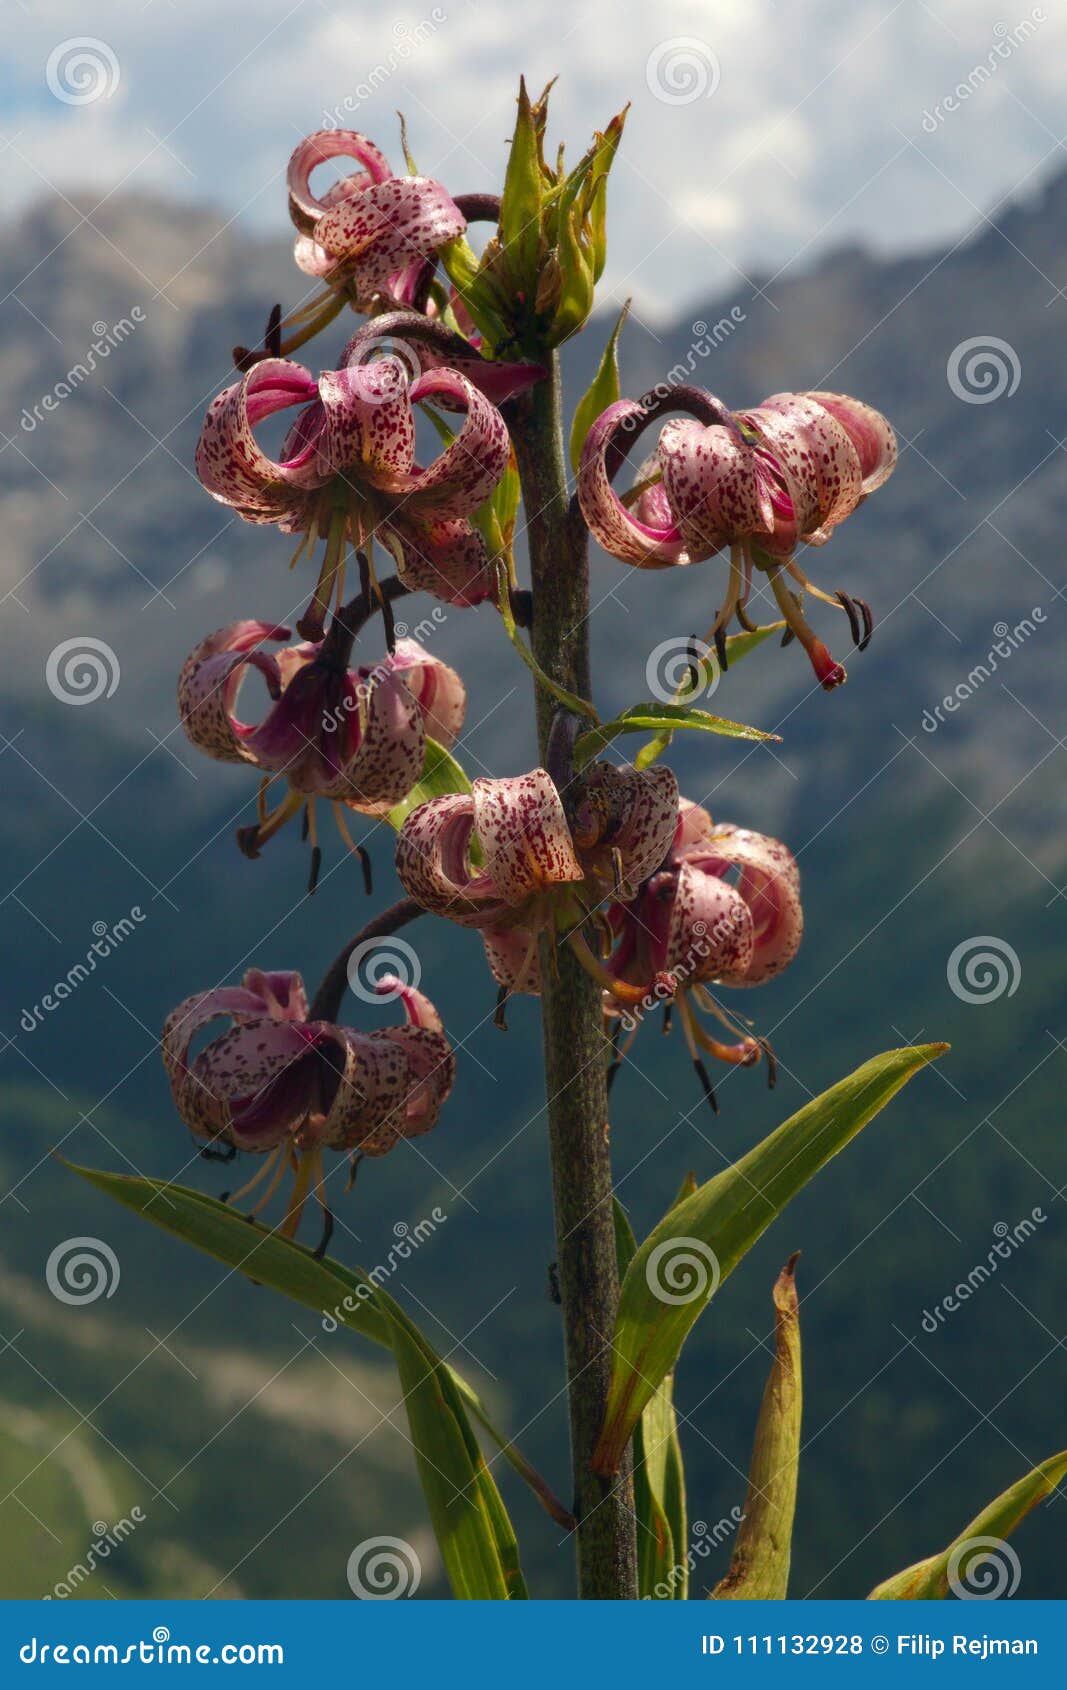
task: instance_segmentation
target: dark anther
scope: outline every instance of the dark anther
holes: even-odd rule
[[[528,589],[509,588],[509,600],[512,614],[517,626],[526,629],[533,629],[533,593]]]
[[[854,601],[861,613],[863,620],[863,637],[858,643],[858,650],[862,652],[867,649],[873,633],[874,621],[870,605],[864,600],[857,598]]]
[[[322,1236],[313,1254],[314,1259],[321,1261],[324,1257],[334,1229],[334,1218],[332,1213],[329,1209],[324,1207],[323,1211],[324,1217],[324,1224]]]
[[[792,628],[786,627],[782,635],[780,642],[780,648],[784,648],[790,645],[795,639],[795,634]]]
[[[548,1292],[549,1300],[557,1306],[561,1306],[562,1298],[560,1289],[557,1262],[551,1262],[548,1267]]]
[[[721,673],[725,674],[728,669],[726,633],[724,627],[717,627],[714,636],[714,643]]]
[[[373,887],[372,862],[369,852],[366,847],[361,844],[355,848],[362,869],[365,895],[369,897],[372,893]]]
[[[391,601],[386,594],[379,589],[378,595],[381,611],[388,653],[392,655],[395,651],[396,644],[395,619]]]
[[[310,805],[305,805],[302,812],[301,823],[301,842],[306,843],[309,837],[310,825]]]
[[[241,345],[236,345],[232,351],[232,358],[235,368],[240,372],[245,373],[261,360],[261,354]]]
[[[773,1049],[768,1041],[761,1038],[758,1042],[767,1062],[768,1080],[768,1088],[773,1090],[776,1085],[778,1074],[777,1060]]]
[[[275,304],[269,313],[264,340],[264,344],[267,354],[271,357],[280,358],[282,354],[282,338],[281,333],[282,309],[280,304]]]
[[[860,621],[856,605],[852,598],[842,590],[837,590],[836,597],[847,615],[854,644],[859,647],[862,635],[861,634]]]
[[[716,1096],[704,1063],[700,1057],[693,1058],[693,1064],[704,1092],[705,1097],[711,1108],[713,1113],[718,1114],[719,1110]]]
[[[501,985],[498,990],[493,1019],[493,1025],[499,1030],[507,1032],[506,1007],[510,993],[507,986]]]
[[[257,823],[237,828],[235,836],[237,844],[241,852],[248,858],[254,860],[260,856],[259,843],[259,828]]]
[[[697,639],[695,635],[690,635],[687,644],[687,650],[688,668],[686,680],[687,691],[695,693],[700,689],[701,671],[699,648]]]
[[[311,854],[309,876],[307,890],[309,896],[315,893],[319,878],[322,859],[322,851],[320,846],[316,845],[312,848]]]
[[[205,1160],[227,1164],[233,1162],[237,1154],[237,1146],[230,1145],[223,1149],[216,1149],[210,1146],[203,1146],[198,1154]],[[225,1195],[219,1201],[225,1201]]]
[[[673,1016],[673,1002],[666,1002],[664,1006],[662,1026],[662,1033],[665,1037],[670,1034],[672,1028]]]

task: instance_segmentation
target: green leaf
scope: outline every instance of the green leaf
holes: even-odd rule
[[[623,1282],[613,1343],[614,1361],[605,1422],[592,1465],[603,1474],[614,1474],[639,1417],[657,1387],[675,1363],[687,1335],[714,1292],[789,1201],[901,1089],[914,1073],[948,1049],[943,1043],[895,1049],[874,1058],[801,1109],[752,1150],[670,1210],[638,1251]]]
[[[435,1533],[454,1595],[460,1600],[504,1600],[527,1595],[518,1562],[517,1545],[495,1484],[483,1458],[446,1367],[421,1338],[395,1301],[379,1290],[377,1297],[388,1324],[418,1469]]]
[[[677,689],[675,703],[685,704],[702,695],[706,688],[716,686],[721,674],[717,654],[712,650],[697,659],[695,679]],[[730,670],[772,634],[781,632],[786,625],[780,621],[728,636],[726,640],[727,663]],[[642,769],[649,767],[669,746],[673,737],[673,731],[665,731],[658,734],[644,745],[634,759],[635,768]]]
[[[577,473],[583,444],[592,424],[602,412],[620,398],[620,382],[618,360],[619,338],[630,307],[628,299],[623,306],[603,352],[598,369],[589,387],[576,408],[570,436],[570,457],[572,469]]]
[[[995,1597],[1013,1594],[1019,1580],[1019,1559],[1004,1541],[1036,1504],[1054,1492],[1067,1475],[1067,1450],[1046,1460],[993,1500],[941,1553],[914,1564],[875,1587],[868,1600],[917,1600],[944,1599],[951,1589],[956,1595]]]
[[[574,745],[575,766],[580,768],[593,759],[618,735],[648,730],[672,731],[678,728],[695,729],[734,738],[758,741],[780,741],[780,736],[740,724],[710,713],[684,705],[664,704],[649,701],[633,705],[616,718],[580,735]]]
[[[414,809],[431,798],[446,794],[471,791],[471,782],[460,764],[438,743],[427,737],[424,765],[421,777],[405,797],[387,813],[386,820],[395,830],[399,831],[407,817]]]
[[[784,1600],[787,1596],[799,1463],[802,1404],[801,1355],[794,1255],[783,1269],[773,1290],[776,1333],[775,1355],[764,1392],[755,1437],[743,1515],[728,1573],[716,1586],[709,1598],[718,1600],[757,1599]]]
[[[266,1285],[323,1316],[334,1325],[343,1325],[385,1349],[392,1350],[393,1320],[383,1311],[384,1295],[364,1274],[352,1271],[330,1258],[319,1260],[307,1247],[247,1221],[243,1215],[215,1199],[185,1187],[145,1177],[122,1175],[83,1167],[60,1158],[65,1166],[113,1199],[258,1284]],[[497,1429],[480,1397],[454,1368],[444,1368],[465,1408],[474,1415],[516,1472],[529,1485],[551,1518],[567,1531],[574,1528],[574,1519],[517,1447]],[[426,1341],[421,1339],[426,1354],[433,1353]]]
[[[536,288],[542,236],[541,217],[544,188],[543,166],[537,117],[522,77],[520,81],[517,117],[506,168],[500,213],[500,237],[510,276],[516,289],[531,295]]]
[[[647,1599],[686,1599],[688,1585],[687,1531],[684,1474],[673,1401],[673,1375],[666,1376],[642,1414],[634,1435],[634,1478],[637,1531],[639,1595]],[[620,1277],[624,1276],[638,1247],[627,1215],[616,1198],[614,1202],[615,1235]],[[678,1201],[691,1191],[691,1175],[683,1185]]]

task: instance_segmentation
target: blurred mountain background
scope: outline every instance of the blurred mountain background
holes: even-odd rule
[[[630,320],[623,338],[623,391],[638,394],[681,365],[736,406],[786,388],[828,387],[861,395],[890,414],[904,448],[896,477],[806,566],[819,584],[870,599],[878,622],[869,652],[850,655],[845,619],[818,605],[812,615],[851,675],[842,693],[816,694],[801,652],[767,645],[722,680],[712,708],[782,735],[769,749],[692,736],[671,753],[685,792],[725,818],[785,837],[802,865],[808,935],[789,974],[741,1005],[776,1044],[782,1077],[771,1095],[758,1072],[722,1076],[718,1119],[698,1099],[682,1044],[645,1028],[613,1093],[612,1136],[619,1194],[643,1236],[691,1168],[702,1180],[871,1053],[922,1037],[954,1044],[773,1226],[695,1329],[678,1375],[691,1519],[712,1525],[743,1499],[749,1446],[768,1359],[772,1281],[799,1247],[807,1418],[791,1594],[861,1595],[886,1574],[948,1542],[991,1496],[1064,1443],[1064,897],[1064,517],[1067,511],[1062,341],[1067,265],[1067,172],[950,246],[891,260],[848,246],[806,270],[709,298],[669,328]],[[91,200],[36,204],[0,238],[0,359],[4,388],[0,654],[3,683],[2,1107],[0,1592],[41,1596],[86,1554],[96,1523],[146,1516],[79,1593],[347,1597],[346,1558],[359,1541],[386,1532],[406,1537],[424,1558],[423,1595],[444,1592],[392,1377],[381,1357],[108,1205],[49,1155],[224,1189],[234,1174],[199,1161],[171,1106],[155,1046],[163,1016],[182,996],[260,964],[318,975],[346,937],[391,896],[390,837],[367,827],[377,884],[368,903],[356,864],[331,846],[317,897],[305,897],[306,853],[290,830],[252,864],[237,855],[233,829],[253,813],[254,782],[198,756],[176,729],[172,694],[180,662],[200,635],[237,617],[291,617],[311,590],[284,537],[246,526],[201,493],[191,466],[205,403],[232,376],[228,353],[297,290],[284,239],[258,245],[209,209],[119,193],[91,213]],[[567,1487],[559,1319],[546,1291],[553,1248],[534,1003],[513,1003],[507,1037],[491,1026],[493,994],[476,937],[426,921],[410,934],[460,1055],[460,1081],[435,1133],[369,1168],[339,1208],[334,1253],[369,1269],[437,1205],[448,1217],[389,1286],[479,1388],[558,1490]],[[604,711],[647,695],[646,664],[660,642],[706,630],[722,592],[723,565],[643,575],[599,556],[594,568],[596,693]],[[468,681],[470,723],[458,754],[471,773],[517,773],[532,764],[528,680],[491,610],[447,613],[431,643]],[[48,1293],[44,1264],[58,1242],[102,1238],[122,1265],[113,1296],[69,1307]],[[45,665],[58,644],[104,640],[121,670],[112,695],[75,709],[48,690]],[[566,1591],[571,1549],[505,1474],[534,1594]],[[1063,1596],[1057,1496],[1019,1531],[1023,1596]],[[1010,990],[967,1003],[950,988],[949,957],[983,935],[1018,960]],[[1035,1207],[1046,1218],[959,1311],[923,1329],[929,1311]],[[135,929],[68,1001],[34,1023],[33,1006],[122,918]],[[571,403],[585,388],[612,320],[607,310],[569,352]],[[100,337],[116,342],[65,398],[57,387]],[[340,323],[312,349],[325,366],[348,332]],[[705,1586],[726,1570],[727,1543],[700,1565]],[[988,654],[1029,619],[993,670]],[[977,376],[961,346],[988,348]]]

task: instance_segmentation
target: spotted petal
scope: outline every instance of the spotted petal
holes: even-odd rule
[[[383,537],[396,558],[398,571],[412,591],[426,591],[445,602],[465,607],[479,604],[492,596],[495,590],[492,566],[483,536],[464,518],[414,521],[402,514],[392,518]]]
[[[559,793],[546,770],[539,768],[523,776],[504,779],[476,779],[471,796],[474,830],[484,850],[486,871],[498,893],[510,905],[517,906],[553,885],[582,880],[584,871],[577,858]]]
[[[272,698],[280,697],[283,677],[276,657],[259,649],[262,642],[288,639],[290,629],[251,619],[230,624],[201,641],[184,663],[178,682],[178,709],[183,728],[191,741],[207,754],[225,762],[256,761],[246,742],[250,731],[233,715],[237,696],[249,665],[262,671]]]
[[[732,968],[721,976],[731,985],[755,985],[782,971],[795,956],[803,934],[803,918],[798,867],[787,847],[773,838],[728,824],[718,824],[705,839],[685,850],[684,863],[705,875],[724,877],[737,868],[736,890],[752,915],[754,948],[749,963],[742,969]]]
[[[359,132],[337,129],[316,131],[305,138],[291,154],[287,172],[290,213],[298,228],[308,235],[326,209],[342,197],[349,197],[374,183],[388,180],[392,174],[388,161],[374,144]],[[311,172],[320,164],[337,157],[354,159],[360,166],[360,170],[334,183],[322,198],[313,194],[310,185]]]
[[[462,729],[465,716],[467,695],[463,681],[455,670],[430,653],[414,639],[397,639],[394,652],[383,660],[385,668],[398,674],[415,699],[429,736],[447,750],[453,745]]]
[[[679,528],[658,500],[653,514],[646,505],[642,518],[626,507],[613,488],[608,465],[608,453],[618,440],[625,444],[628,434],[635,433],[646,416],[640,405],[630,400],[619,400],[607,408],[593,423],[583,444],[578,475],[578,495],[582,513],[594,538],[611,556],[639,567],[659,568],[690,561]]]
[[[790,549],[797,538],[824,540],[855,508],[861,496],[862,482],[859,454],[839,420],[808,394],[785,393],[772,396],[745,419],[757,429],[787,483],[794,509],[792,523],[779,523],[781,549]]]
[[[368,185],[361,191],[341,198],[322,213],[310,234],[315,243],[350,275],[360,306],[370,302],[376,293],[386,292],[391,278],[414,262],[434,258],[439,247],[464,233],[466,221],[441,184],[422,177],[392,177]]]
[[[444,397],[467,411],[460,433],[426,469],[414,469],[391,480],[389,489],[403,496],[403,512],[409,516],[429,516],[435,519],[468,516],[489,497],[507,469],[510,456],[510,441],[504,420],[494,405],[465,377],[452,370],[440,369],[421,375],[410,387],[411,404]]]
[[[694,559],[705,559],[731,541],[771,532],[775,523],[774,491],[771,473],[754,445],[745,440],[738,431],[718,422],[706,425],[690,417],[669,420],[661,431],[658,451],[667,503],[674,514],[686,546]]]
[[[862,476],[862,493],[865,497],[883,485],[895,469],[898,452],[896,436],[887,418],[879,411],[852,397],[824,391],[816,391],[806,395],[831,413],[846,431],[859,457]]]
[[[471,794],[444,794],[417,807],[404,821],[397,840],[395,866],[399,879],[410,896],[428,910],[464,925],[477,927],[506,922],[512,910],[487,873],[478,871],[471,862],[471,846],[474,827],[474,812]]]
[[[307,405],[317,397],[317,384],[308,369],[287,359],[265,358],[215,398],[205,417],[196,451],[196,472],[210,495],[253,519],[272,520],[299,507],[301,493],[321,486],[328,477],[317,456],[313,438],[294,440],[286,457],[275,462],[262,450],[255,439],[254,426],[268,416],[295,405]]]

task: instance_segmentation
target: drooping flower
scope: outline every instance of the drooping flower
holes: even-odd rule
[[[766,1043],[743,1031],[711,996],[707,986],[749,987],[761,984],[787,967],[799,948],[804,926],[796,861],[781,841],[731,824],[714,823],[706,810],[682,799],[675,838],[667,862],[647,879],[630,904],[615,903],[608,912],[614,943],[606,970],[626,991],[605,996],[607,1011],[633,1036],[647,1011],[660,1003],[675,1003],[691,1055],[713,1101],[714,1097],[702,1065],[701,1050],[729,1063],[747,1065],[758,1061]],[[713,1038],[696,1017],[697,1007],[714,1015],[740,1037],[731,1045]],[[644,987],[645,995],[635,1006],[634,994]]]
[[[263,773],[259,824],[238,836],[251,855],[288,819],[306,806],[309,829],[315,847],[314,801],[318,797],[331,802],[347,843],[342,807],[380,817],[407,795],[423,771],[427,735],[447,748],[453,744],[465,719],[466,691],[458,674],[412,639],[398,640],[394,651],[372,667],[349,668],[338,656],[333,630],[323,643],[302,642],[271,653],[265,644],[289,639],[289,628],[246,619],[229,625],[202,640],[185,662],[178,683],[178,713],[187,736],[200,749],[221,761],[249,763]],[[268,708],[260,720],[247,724],[236,715],[239,691],[251,668],[267,682]],[[287,783],[288,793],[268,816],[265,790],[276,779]]]
[[[313,375],[304,366],[282,358],[262,360],[216,398],[205,417],[196,453],[197,475],[212,496],[252,522],[277,524],[282,531],[326,538],[326,553],[312,605],[299,627],[310,638],[319,637],[333,592],[342,579],[346,546],[369,551],[377,538],[392,555],[406,584],[462,606],[480,602],[493,591],[492,571],[483,540],[467,519],[487,498],[508,467],[510,446],[506,425],[495,406],[461,373],[445,368],[429,370],[412,382],[400,358],[386,356]],[[441,402],[466,413],[454,440],[425,468],[415,464],[415,404]],[[300,408],[275,461],[256,442],[255,427],[269,416],[293,407]]]
[[[574,797],[567,805],[548,773],[540,768],[518,778],[475,781],[471,792],[442,796],[417,807],[404,823],[397,842],[396,869],[407,893],[428,910],[481,931],[492,973],[505,992],[539,991],[538,940],[541,933],[565,926],[581,961],[595,963],[577,928],[607,897],[632,898],[638,885],[663,861],[676,831],[678,796],[674,775],[664,767],[642,772],[597,763],[574,787]]]
[[[369,139],[356,131],[338,130],[319,131],[305,138],[292,153],[287,174],[290,214],[298,232],[294,254],[298,266],[306,275],[324,279],[334,288],[345,290],[359,310],[369,310],[380,296],[402,305],[412,303],[423,267],[435,265],[438,248],[466,232],[466,218],[439,182],[420,176],[395,177],[385,157]],[[310,190],[310,175],[318,165],[335,158],[353,159],[361,168],[336,181],[319,197]]]
[[[253,1212],[264,1206],[290,1169],[296,1178],[281,1230],[290,1236],[297,1228],[306,1198],[313,1190],[326,1215],[322,1151],[382,1157],[400,1141],[431,1130],[454,1081],[455,1059],[435,1008],[421,992],[390,977],[379,978],[374,988],[386,999],[398,999],[406,1016],[403,1024],[366,1032],[309,1017],[307,997],[300,973],[250,969],[239,987],[218,988],[188,997],[167,1017],[162,1036],[162,1054],[177,1112],[210,1153],[248,1151],[267,1155],[267,1162],[245,1191],[267,1180],[266,1190]],[[221,1016],[232,1024],[191,1057],[191,1045],[200,1031]]]
[[[766,573],[789,629],[803,643],[821,685],[828,690],[845,680],[845,672],[813,632],[783,574],[846,612],[860,650],[869,642],[873,619],[865,602],[842,592],[832,599],[808,582],[794,556],[797,544],[823,545],[837,526],[893,473],[897,452],[895,436],[885,416],[860,401],[828,392],[775,394],[753,410],[734,413],[704,390],[680,386],[648,404],[620,399],[595,421],[583,445],[578,494],[585,519],[598,542],[616,558],[646,569],[699,563],[729,546],[730,576],[725,599],[708,637],[718,642],[735,611],[743,621],[754,567]],[[663,423],[654,452],[640,467],[632,495],[620,498],[612,484],[628,449],[666,408],[689,413]]]

